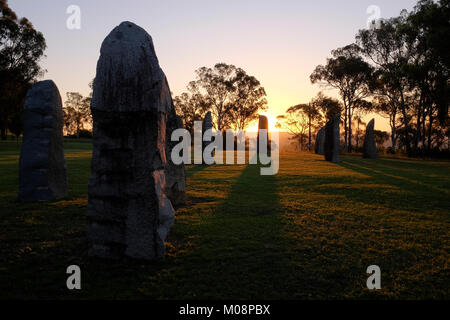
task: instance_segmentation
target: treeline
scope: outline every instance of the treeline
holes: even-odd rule
[[[346,46],[332,51],[332,57],[327,60],[326,64],[317,66],[310,77],[312,83],[318,83],[337,90],[341,101],[334,101],[341,113],[344,130],[344,149],[351,153],[355,148],[354,142],[359,143],[361,118],[366,113],[375,112],[389,119],[390,128],[391,152],[403,151],[410,156],[431,155],[444,151],[448,154],[450,145],[449,116],[449,80],[450,54],[448,38],[450,34],[450,0],[442,0],[435,2],[428,0],[420,0],[412,12],[402,11],[400,16],[385,20],[374,21],[370,29],[359,30],[355,38],[355,42]],[[280,118],[280,126],[291,127],[294,135],[302,144],[306,137],[305,128],[319,128],[322,124],[320,97],[307,104],[290,108],[285,115]],[[311,134],[309,134],[308,144],[311,145]],[[387,135],[379,134],[381,139]]]

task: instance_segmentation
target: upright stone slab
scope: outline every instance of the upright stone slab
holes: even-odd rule
[[[325,135],[325,127],[322,127],[318,132],[316,136],[315,145],[315,153],[320,155],[324,155],[325,153],[324,149]]]
[[[19,200],[23,202],[49,201],[65,197],[67,194],[67,181],[66,164],[63,146],[63,115],[61,98],[58,89],[53,81],[47,80],[36,83],[28,92],[24,108],[24,131],[19,164]]]
[[[259,117],[258,130],[257,145],[258,155],[259,157],[260,152],[265,153],[269,156],[270,150],[269,143],[269,125],[268,118],[265,116],[260,115]],[[263,132],[259,130],[265,130],[264,137],[265,135],[266,146],[266,150],[260,150],[260,138],[263,137]]]
[[[183,128],[183,124],[181,118],[176,114],[174,106],[170,112],[168,118],[166,133],[167,148],[166,149],[166,157],[168,161],[165,172],[166,174],[166,183],[165,192],[167,196],[171,202],[173,206],[178,207],[184,205],[186,201],[185,191],[186,187],[185,176],[185,167],[183,163],[179,165],[174,164],[171,158],[171,154],[172,150],[178,143],[178,141],[172,142],[171,139],[172,132],[179,128]]]
[[[333,117],[325,126],[325,137],[324,146],[325,160],[330,162],[339,163],[340,135],[340,114]]]
[[[374,135],[374,129],[375,119],[373,119],[367,124],[366,129],[363,147],[363,156],[364,158],[373,159],[377,159],[378,157],[377,148]]]
[[[208,111],[205,116],[202,123],[202,160],[203,158],[203,152],[208,145],[211,143],[207,141],[203,141],[203,138],[206,131],[213,128],[212,117],[211,113],[212,112]],[[205,163],[204,159],[203,162],[204,163]]]
[[[167,134],[166,127],[168,117],[173,107],[170,91],[164,74],[159,65],[150,35],[140,27],[130,22],[123,22],[111,32],[103,42],[94,83],[91,107],[94,133],[93,142],[93,152],[88,193],[87,231],[89,247],[89,255],[107,258],[127,257],[150,260],[163,257],[165,252],[164,242],[168,232],[174,221],[174,211],[170,201],[165,194],[167,160],[166,153]]]

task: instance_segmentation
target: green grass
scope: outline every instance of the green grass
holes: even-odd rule
[[[450,162],[442,162],[384,158],[375,161],[363,160],[358,156],[344,155],[340,164],[327,163],[319,156],[306,153],[284,153],[280,155],[280,173],[275,176],[260,176],[258,166],[187,166],[187,206],[177,211],[175,223],[167,242],[167,258],[154,262],[130,261],[104,261],[88,258],[85,234],[85,218],[87,202],[87,184],[90,174],[91,144],[87,141],[67,140],[65,145],[70,191],[66,199],[49,203],[23,204],[16,202],[18,186],[18,157],[21,145],[13,141],[0,143],[0,298],[72,299],[115,298],[201,299],[450,299],[449,237],[450,223]],[[82,291],[66,290],[66,267],[72,264],[80,265],[82,272]],[[380,265],[382,272],[382,290],[370,291],[366,288],[366,267],[373,264]]]

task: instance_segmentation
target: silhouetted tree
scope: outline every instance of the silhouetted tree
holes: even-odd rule
[[[328,59],[326,65],[318,65],[310,77],[312,83],[320,82],[330,87],[338,90],[344,105],[344,147],[350,152],[352,148],[352,128],[351,126],[354,110],[365,105],[362,101],[370,95],[369,86],[372,75],[372,68],[360,55],[360,48],[354,44],[332,51],[333,58]]]
[[[187,85],[188,92],[185,92],[178,96],[174,97],[174,103],[177,114],[183,119],[184,128],[192,134],[194,131],[194,121],[202,121],[202,119],[206,110],[209,109],[209,101],[199,92],[197,84],[194,80]]]
[[[67,99],[64,106],[63,110],[63,114],[64,124],[66,131],[70,134],[76,134],[77,138],[81,137],[80,136],[80,131],[84,129],[84,124],[92,122],[92,118],[90,110],[90,105],[91,97],[83,97],[80,93],[76,92],[67,92]]]
[[[202,67],[196,71],[197,76],[196,85],[198,92],[203,96],[204,105],[207,109],[202,111],[210,110],[213,116],[216,129],[220,131],[232,127],[243,130],[248,124],[257,118],[258,111],[267,109],[266,93],[264,89],[256,78],[247,74],[243,69],[223,63],[218,63],[212,68]]]
[[[16,121],[21,117],[16,114],[21,112],[22,105],[17,104],[19,100],[23,102],[22,98],[24,95],[22,89],[30,85],[37,77],[42,75],[45,71],[39,65],[39,61],[43,56],[46,45],[44,37],[40,32],[36,31],[30,21],[25,18],[18,19],[17,15],[8,6],[7,0],[0,0],[0,125],[1,137],[4,141],[7,136],[7,130],[9,119],[13,114],[16,118]]]
[[[258,113],[261,111],[267,110],[267,103],[265,90],[257,79],[253,76],[248,75],[245,71],[239,68],[237,71],[235,82],[234,84],[235,90],[232,96],[231,120],[235,130],[244,130],[253,121],[258,119]]]

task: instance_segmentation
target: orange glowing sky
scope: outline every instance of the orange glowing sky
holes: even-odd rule
[[[354,0],[340,1],[324,0],[306,1],[294,0],[290,1],[238,0],[221,1],[201,0],[160,0],[156,1],[134,0],[123,1],[115,0],[44,0],[36,1],[10,0],[9,5],[18,15],[27,17],[45,36],[48,47],[43,65],[48,71],[44,78],[54,80],[60,89],[64,101],[67,91],[77,91],[85,95],[89,92],[88,83],[93,79],[101,42],[113,28],[122,21],[129,20],[146,29],[153,39],[160,64],[167,76],[172,92],[176,95],[184,91],[187,83],[195,78],[194,71],[203,66],[212,66],[218,62],[233,64],[244,69],[259,80],[266,89],[269,109],[265,114],[269,116],[271,129],[275,129],[275,118],[292,105],[308,102],[323,88],[310,83],[309,76],[317,64],[324,64],[331,50],[351,43],[358,29],[365,28],[369,15],[366,8],[375,3],[380,8],[381,16],[385,18],[398,15],[401,9],[412,10],[416,0],[377,0]],[[81,30],[70,30],[66,28],[67,8],[71,5],[78,5],[81,10]],[[389,130],[388,122],[377,116],[377,129]],[[332,96],[336,93],[324,91]]]

